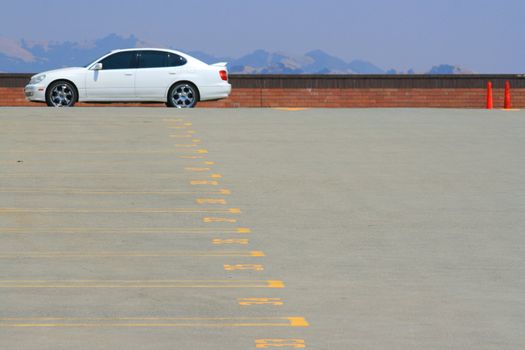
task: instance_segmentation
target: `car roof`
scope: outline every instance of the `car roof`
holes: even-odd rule
[[[144,47],[146,48],[137,48],[117,49],[109,51],[112,53],[118,52],[133,51],[156,51],[171,52],[181,54],[185,54],[181,52],[176,50],[175,50],[163,48],[148,48]]]

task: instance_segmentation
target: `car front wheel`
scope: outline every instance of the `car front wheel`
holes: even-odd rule
[[[71,83],[64,81],[57,81],[52,84],[48,89],[46,95],[46,102],[48,106],[53,107],[73,107],[78,98],[75,87]]]
[[[192,108],[196,106],[198,99],[198,92],[195,86],[191,84],[187,83],[178,83],[173,86],[169,91],[167,104],[169,107],[184,108]]]

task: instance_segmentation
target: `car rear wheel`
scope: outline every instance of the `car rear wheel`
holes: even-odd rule
[[[198,92],[196,88],[193,84],[183,82],[175,84],[169,91],[168,96],[167,106],[171,107],[182,108],[191,108],[195,107],[198,101]]]
[[[71,83],[64,81],[58,81],[51,84],[46,93],[46,102],[48,106],[53,107],[73,107],[78,97],[75,87]]]

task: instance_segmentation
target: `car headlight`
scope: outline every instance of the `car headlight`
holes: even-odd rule
[[[46,77],[47,76],[43,74],[41,75],[37,75],[31,78],[29,84],[37,84],[43,81]]]

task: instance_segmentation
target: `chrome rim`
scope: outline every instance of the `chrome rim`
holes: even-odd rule
[[[50,96],[50,100],[54,107],[60,107],[69,106],[72,104],[73,100],[74,93],[72,89],[69,85],[65,84],[61,84],[54,87],[51,91]]]
[[[178,108],[190,108],[195,104],[196,100],[196,95],[194,89],[190,85],[186,84],[182,84],[176,86],[172,91],[170,98],[174,106]]]

